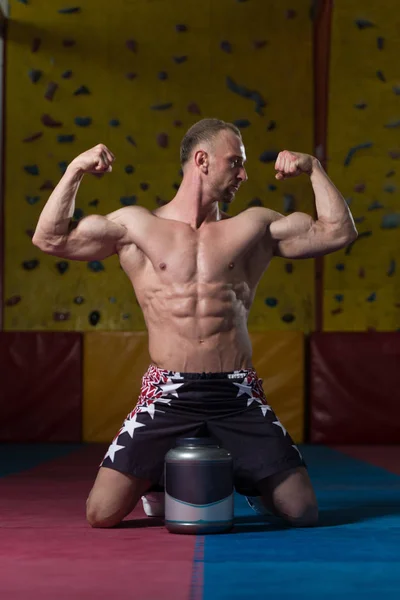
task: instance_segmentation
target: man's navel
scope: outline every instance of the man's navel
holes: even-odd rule
[[[159,264],[159,268],[162,270],[166,270],[167,266],[164,262],[163,262]]]

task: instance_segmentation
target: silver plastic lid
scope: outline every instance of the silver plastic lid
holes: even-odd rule
[[[217,441],[209,437],[193,437],[191,438],[178,438],[176,441],[176,446],[181,446],[202,447],[219,447]]]

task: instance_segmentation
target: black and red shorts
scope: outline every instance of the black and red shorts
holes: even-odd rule
[[[228,373],[179,373],[151,366],[143,377],[141,393],[136,407],[128,415],[105,455],[101,465],[134,476],[152,481],[155,486],[163,485],[164,458],[169,449],[175,446],[176,439],[182,437],[211,437],[232,454],[234,469],[234,483],[237,492],[246,495],[258,495],[257,483],[265,478],[289,469],[305,465],[300,452],[266,400],[262,384],[254,369],[239,370]]]

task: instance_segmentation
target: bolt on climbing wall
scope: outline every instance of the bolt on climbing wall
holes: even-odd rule
[[[123,1],[89,0],[70,2],[39,0],[14,0],[11,4],[7,58],[6,190],[5,195],[6,242],[5,251],[5,328],[9,330],[27,329],[76,330],[141,330],[146,328],[138,304],[115,256],[103,261],[75,262],[46,255],[31,244],[31,237],[43,206],[71,160],[81,152],[102,141],[117,155],[112,174],[85,177],[78,194],[74,220],[90,214],[106,214],[123,206],[139,204],[152,210],[171,199],[180,185],[179,144],[187,128],[203,117],[216,117],[236,123],[242,131],[248,158],[249,179],[229,211],[233,215],[251,205],[265,205],[286,215],[295,210],[313,212],[313,197],[307,176],[280,183],[274,179],[274,160],[281,149],[312,152],[312,42],[309,0],[297,0],[293,4],[279,0],[210,0],[200,3],[196,0]],[[314,261],[275,260],[262,280],[250,318],[250,329],[311,330],[314,322]]]
[[[394,330],[400,328],[400,281],[398,267],[400,256],[399,228],[400,224],[399,198],[400,156],[400,75],[398,65],[400,45],[398,33],[398,6],[395,0],[383,3],[355,0],[336,0],[333,12],[331,50],[328,144],[329,174],[345,196],[355,218],[359,234],[358,239],[346,249],[325,258],[324,277],[324,328],[331,331],[338,330]]]

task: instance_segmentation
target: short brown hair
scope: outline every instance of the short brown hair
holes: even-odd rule
[[[195,146],[202,142],[210,142],[221,131],[226,130],[230,130],[234,133],[241,139],[241,132],[235,125],[215,118],[207,118],[199,121],[189,128],[182,140],[180,148],[180,160],[182,168],[188,160]]]

